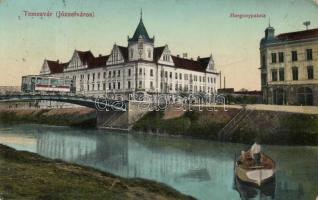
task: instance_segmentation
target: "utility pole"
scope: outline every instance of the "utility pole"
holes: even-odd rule
[[[220,84],[219,88],[222,89],[222,75],[221,70],[219,74],[220,74]]]

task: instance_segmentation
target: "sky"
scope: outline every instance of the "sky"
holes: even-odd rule
[[[127,36],[132,36],[139,21],[141,7],[143,11],[143,21],[150,36],[155,36],[155,46],[161,46],[167,44],[174,55],[188,53],[188,57],[206,57],[212,53],[217,70],[222,72],[222,85],[224,75],[226,79],[226,87],[232,87],[237,90],[244,88],[251,90],[260,90],[259,55],[259,41],[264,35],[264,31],[269,23],[275,28],[275,34],[304,30],[303,21],[311,21],[309,28],[318,28],[318,0],[189,0],[85,0],[0,0],[0,86],[20,85],[22,75],[39,74],[44,59],[59,60],[63,62],[69,61],[75,49],[80,50],[91,50],[95,56],[109,54],[114,44],[127,46]],[[90,18],[80,17],[33,17],[25,16],[24,11],[35,12],[52,12],[54,16],[56,11],[76,12],[93,12],[95,16]],[[230,17],[231,13],[240,14],[263,14],[266,16],[252,19]]]

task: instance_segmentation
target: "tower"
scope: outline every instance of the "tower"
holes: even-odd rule
[[[147,60],[152,61],[153,59],[154,39],[154,37],[150,38],[145,27],[143,23],[142,14],[142,10],[141,10],[139,23],[131,39],[128,35],[128,41],[129,61],[140,60]]]

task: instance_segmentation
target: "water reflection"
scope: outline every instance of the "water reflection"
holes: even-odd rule
[[[125,177],[138,177],[155,180],[172,186],[182,192],[193,196],[199,199],[235,199],[313,199],[316,189],[312,185],[318,185],[318,177],[316,172],[317,160],[307,160],[305,155],[312,156],[317,154],[317,148],[300,147],[298,148],[269,146],[264,148],[277,163],[276,185],[261,191],[256,191],[241,185],[233,189],[233,174],[234,154],[242,149],[246,149],[246,145],[232,144],[225,144],[208,141],[158,137],[146,135],[133,135],[117,133],[109,133],[93,130],[81,130],[63,127],[54,127],[34,125],[19,125],[8,129],[0,129],[0,142],[16,148],[36,152],[46,157],[55,158],[90,166]],[[303,156],[293,161],[292,157],[296,155],[299,150]],[[300,164],[307,163],[305,171],[299,169]],[[300,162],[300,158],[306,158]]]

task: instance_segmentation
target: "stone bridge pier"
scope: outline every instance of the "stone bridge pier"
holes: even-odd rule
[[[152,109],[150,109],[151,103],[135,102],[130,101],[129,100],[127,108],[128,107],[126,111],[113,110],[111,109],[107,111],[97,111],[97,128],[102,129],[112,130],[116,130],[129,131],[133,127],[134,123],[144,116],[147,113]]]

